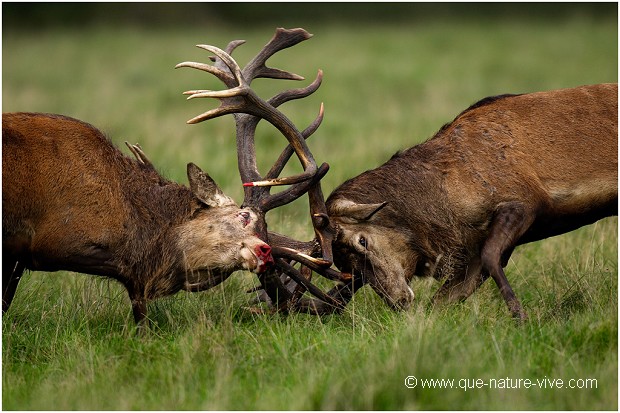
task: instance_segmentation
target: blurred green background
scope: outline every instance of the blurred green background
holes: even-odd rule
[[[427,304],[440,283],[418,278],[411,282],[417,301],[408,313],[392,313],[372,291],[364,288],[342,315],[324,318],[251,314],[244,310],[250,299],[245,291],[257,283],[254,275],[239,272],[218,288],[199,294],[180,293],[149,305],[154,334],[144,341],[134,337],[127,293],[116,282],[74,274],[30,273],[23,278],[10,311],[2,317],[3,409],[23,410],[157,409],[270,410],[375,410],[486,409],[617,410],[617,290],[617,218],[611,218],[569,234],[517,248],[507,268],[507,276],[531,318],[523,327],[514,325],[494,284],[489,282],[462,305],[430,312]],[[217,104],[206,100],[185,101],[182,92],[193,88],[219,89],[223,86],[210,74],[173,67],[185,60],[208,62],[207,53],[193,46],[204,43],[222,47],[235,38],[248,40],[233,55],[242,66],[272,37],[275,27],[305,27],[315,37],[275,56],[268,63],[304,75],[307,81],[294,82],[259,79],[251,85],[267,98],[285,88],[306,86],[322,68],[324,83],[313,96],[280,107],[301,129],[314,119],[321,102],[325,103],[325,121],[308,143],[317,160],[332,165],[322,184],[326,195],[346,179],[385,162],[394,152],[425,140],[472,103],[488,95],[531,92],[618,80],[618,16],[616,3],[483,4],[331,3],[179,3],[2,3],[2,110],[62,113],[94,124],[126,152],[122,141],[139,142],[158,169],[169,178],[185,184],[186,163],[194,162],[209,172],[226,192],[241,202],[242,190],[236,168],[233,119],[229,116],[189,126],[184,122]],[[578,390],[406,389],[402,380],[410,373],[422,378],[597,378],[599,388]],[[268,215],[269,228],[304,239],[312,236],[305,197]],[[273,128],[260,123],[256,138],[260,170],[265,171],[286,143]],[[295,159],[285,173],[300,171]]]

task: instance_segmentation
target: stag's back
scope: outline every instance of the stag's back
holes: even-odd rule
[[[578,213],[588,206],[607,203],[617,198],[617,175],[618,103],[617,84],[603,84],[568,89],[486,99],[466,110],[425,144],[427,152],[433,153],[434,164],[442,169],[447,178],[444,182],[451,199],[458,200],[459,206],[476,214],[480,212],[480,207],[491,208],[501,202],[534,197],[545,201],[551,208]]]
[[[26,250],[33,254],[42,249],[46,251],[40,259],[45,262],[45,256],[72,253],[79,255],[84,245],[108,249],[121,241],[127,235],[125,225],[129,212],[124,201],[129,188],[123,188],[127,181],[126,176],[137,163],[122,155],[97,129],[86,123],[62,116],[22,113],[3,114],[2,124],[3,222],[3,240],[14,254],[22,254]]]
[[[106,205],[111,211],[119,208],[120,178],[118,165],[125,162],[122,156],[97,129],[86,123],[56,115],[44,115],[21,113],[3,114],[3,199],[8,215],[14,217],[26,217],[35,221],[58,209],[67,211],[76,210],[86,213],[90,208],[77,208],[95,204]]]

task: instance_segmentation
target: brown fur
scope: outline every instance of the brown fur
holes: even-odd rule
[[[146,316],[146,301],[182,290],[201,290],[222,281],[233,271],[244,268],[258,271],[271,260],[268,246],[255,235],[256,215],[248,210],[240,210],[231,199],[224,195],[210,177],[193,165],[188,165],[188,175],[192,189],[164,179],[150,164],[125,157],[102,133],[89,124],[65,116],[27,113],[9,113],[2,116],[2,159],[3,187],[2,191],[3,233],[3,312],[8,309],[23,269],[47,271],[68,270],[114,278],[127,287],[137,323]]]
[[[340,269],[360,274],[393,307],[408,308],[414,296],[407,284],[414,274],[447,280],[435,296],[435,301],[465,300],[489,275],[495,280],[513,314],[521,318],[525,315],[502,270],[517,245],[564,233],[617,213],[617,84],[603,84],[555,91],[487,98],[471,106],[429,140],[397,154],[382,166],[364,173],[344,183],[332,193],[327,201],[330,218],[340,232],[334,246],[336,262]],[[364,205],[369,218],[354,217]],[[358,212],[351,212],[350,201],[357,205]]]

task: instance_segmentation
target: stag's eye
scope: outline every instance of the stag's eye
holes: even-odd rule
[[[365,237],[361,236],[358,240],[358,242],[363,248],[367,249],[368,247],[368,243]]]
[[[246,211],[243,211],[239,213],[239,216],[241,217],[241,221],[244,228],[245,227],[250,223],[250,217],[251,219],[250,213]]]

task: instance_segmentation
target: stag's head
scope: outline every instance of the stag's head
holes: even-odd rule
[[[342,271],[362,279],[362,283],[368,283],[387,304],[394,309],[407,310],[413,302],[414,294],[408,284],[414,274],[419,257],[414,256],[406,235],[396,227],[388,225],[394,220],[386,220],[380,215],[387,203],[360,203],[336,196],[331,196],[327,202],[328,213],[332,224],[336,229],[337,234],[333,243],[334,263]]]
[[[191,198],[188,218],[175,228],[176,251],[180,251],[182,266],[178,270],[183,272],[186,279],[185,290],[198,291],[210,288],[222,281],[234,271],[243,269],[258,273],[266,271],[274,262],[271,252],[271,247],[256,234],[260,223],[257,215],[250,208],[240,208],[233,199],[226,195],[209,175],[193,163],[188,163],[187,174],[190,187]],[[152,172],[152,179],[160,180],[160,176],[139,145],[135,145],[125,142],[129,149],[145,169]],[[169,200],[164,197],[165,202],[175,202],[176,198]]]
[[[178,227],[178,237],[179,249],[184,255],[183,259],[186,269],[188,284],[202,283],[211,280],[219,280],[236,270],[244,269],[258,273],[265,271],[274,261],[271,254],[271,247],[256,235],[258,217],[250,208],[240,208],[232,198],[224,194],[210,176],[195,165],[190,163],[187,171],[191,190],[194,197],[192,218]]]

